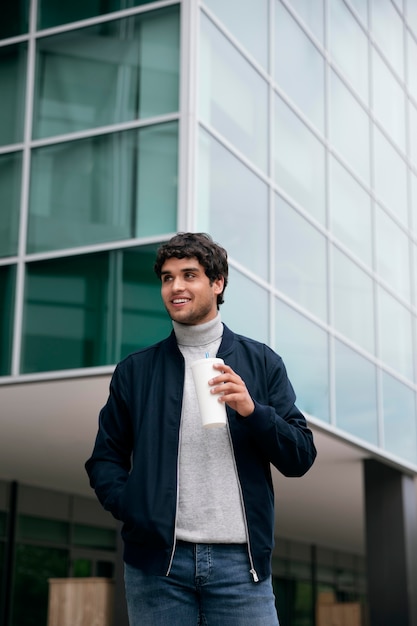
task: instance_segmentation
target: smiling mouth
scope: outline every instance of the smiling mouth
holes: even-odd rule
[[[179,298],[172,300],[172,304],[177,305],[184,304],[190,301],[189,299],[185,298]]]

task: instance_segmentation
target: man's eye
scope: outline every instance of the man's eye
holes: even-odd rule
[[[170,281],[172,277],[167,275],[166,274],[163,278],[163,281],[166,282]]]

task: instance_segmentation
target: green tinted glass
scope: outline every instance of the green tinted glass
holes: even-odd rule
[[[23,125],[25,94],[27,54],[27,47],[26,42],[21,44],[0,47],[0,83],[1,87],[0,110],[0,145],[13,144],[23,140]]]
[[[12,332],[13,326],[14,297],[15,289],[15,266],[0,266],[0,301],[2,304],[0,308],[0,375],[7,375],[11,373]]]
[[[38,27],[43,29],[69,22],[85,19],[115,11],[132,7],[147,4],[153,0],[73,0],[70,2],[58,2],[55,0],[39,0],[38,7]]]
[[[7,2],[3,2],[1,8],[0,31],[0,39],[16,36],[28,32],[29,4],[29,0],[14,0]]]
[[[93,27],[71,31],[50,37],[39,39],[37,49],[33,134],[36,138],[65,133],[178,111],[179,37],[179,9],[175,6],[167,9],[142,14],[135,17],[104,23]]]
[[[108,362],[106,350],[108,346],[108,255],[103,253],[88,256],[72,257],[27,265],[23,336],[22,341],[22,372],[29,372],[84,367],[104,364]]]
[[[33,626],[47,623],[48,597],[49,585],[48,578],[65,578],[68,574],[69,559],[67,550],[24,545],[17,545],[15,555],[14,588],[11,626]]]
[[[20,203],[21,176],[22,164],[22,152],[11,153],[0,155],[0,256],[3,257],[17,255]]]
[[[20,515],[18,521],[18,538],[21,540],[32,540],[55,543],[68,543],[69,539],[69,525],[67,522],[25,515]]]
[[[95,549],[108,550],[116,550],[116,532],[114,529],[102,528],[94,526],[75,524],[73,527],[73,544],[79,547],[87,547]]]
[[[164,310],[159,293],[160,285],[153,271],[155,248],[144,247],[123,252],[117,251],[31,263],[27,265],[27,269],[22,347],[22,372],[33,372],[87,367],[116,363],[121,355],[165,337],[171,329],[170,321]]]
[[[176,222],[177,187],[177,123],[169,123],[129,131],[99,136],[40,148],[33,151],[27,251],[32,252],[74,247],[109,241],[152,235],[175,230]]]
[[[151,344],[167,336],[172,329],[171,322],[162,304],[160,293],[160,282],[152,270],[155,259],[155,249],[131,249],[123,252],[123,281],[121,323],[122,335],[120,351],[116,357],[122,358],[131,352]]]

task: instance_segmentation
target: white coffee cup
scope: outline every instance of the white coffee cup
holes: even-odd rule
[[[211,394],[208,381],[220,374],[220,370],[215,370],[212,364],[219,363],[224,364],[223,358],[209,358],[211,357],[197,360],[191,364],[192,372],[198,400],[203,427],[208,428],[220,427],[226,425],[226,405],[218,400],[219,394]]]

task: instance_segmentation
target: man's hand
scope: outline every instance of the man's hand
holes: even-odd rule
[[[225,364],[217,363],[213,365],[214,369],[221,370],[222,373],[209,381],[209,385],[213,388],[210,390],[212,394],[218,394],[218,400],[228,405],[243,417],[247,417],[254,411],[255,405],[248,391],[244,382],[239,375],[235,373],[231,367]]]

